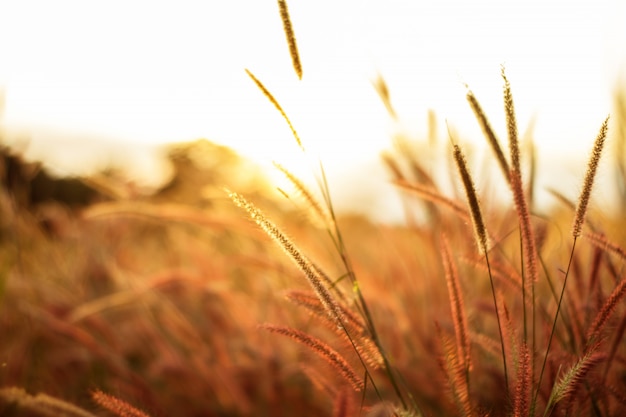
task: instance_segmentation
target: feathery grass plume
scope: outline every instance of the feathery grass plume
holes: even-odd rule
[[[446,378],[450,392],[454,402],[458,409],[459,415],[472,416],[472,408],[466,376],[466,369],[462,366],[456,345],[453,340],[444,334],[438,322],[435,322],[436,330],[440,340],[443,351],[441,355],[437,355],[438,362]]]
[[[517,379],[517,384],[515,392],[514,405],[514,411],[513,415],[516,417],[524,417],[528,416],[530,403],[529,399],[532,375],[532,370],[530,362],[531,358],[527,344],[523,343],[520,350],[520,357],[518,362]]]
[[[503,366],[507,389],[508,391],[508,376],[506,360],[505,345],[495,287],[494,282],[489,263],[489,244],[488,237],[482,215],[479,202],[472,178],[467,168],[465,158],[460,148],[457,144],[453,144],[454,154],[455,161],[465,188],[467,198],[470,208],[471,218],[474,225],[475,235],[479,248],[479,252],[484,254],[489,276],[495,312],[497,320],[501,343]]]
[[[132,406],[126,402],[114,396],[105,393],[99,390],[96,390],[91,393],[91,397],[94,402],[119,417],[149,417],[147,414]]]
[[[509,142],[510,157],[512,166],[511,171],[515,171],[520,172],[520,153],[516,117],[512,93],[510,84],[506,75],[504,65],[501,68],[501,75],[504,81],[504,102],[505,112]]]
[[[550,415],[558,403],[573,395],[585,378],[591,369],[606,357],[602,354],[596,353],[597,346],[588,352],[573,365],[554,385],[544,412],[544,417]]]
[[[605,325],[619,304],[626,296],[626,279],[622,279],[620,283],[616,286],[608,297],[589,328],[586,336],[587,346],[588,346],[597,342]]]
[[[537,280],[538,275],[536,243],[533,230],[530,219],[530,213],[523,187],[520,173],[512,170],[510,178],[510,182],[513,194],[514,202],[518,213],[520,229],[521,240],[520,244],[523,252],[523,259],[525,268],[522,269],[522,283],[523,305],[526,306],[526,301],[527,291],[529,288],[534,305],[534,284]],[[524,308],[524,339],[527,340],[526,317],[526,311]]]
[[[341,287],[337,285],[343,278],[343,276],[335,280],[331,280],[331,279],[316,263],[312,263],[312,267],[319,276],[326,287],[333,292],[342,303],[347,303],[347,297],[343,292]]]
[[[250,78],[254,81],[257,86],[263,93],[269,101],[273,104],[283,117],[287,123],[299,147],[304,151],[304,148],[301,141],[299,136],[290,120],[287,115],[278,102],[265,86],[254,76],[252,72],[247,69],[244,69]]]
[[[407,409],[407,404],[400,388],[398,378],[394,373],[389,359],[382,346],[368,306],[362,293],[351,261],[349,257],[341,231],[338,225],[337,220],[331,199],[330,191],[325,171],[322,163],[320,162],[319,167],[320,169],[319,186],[327,206],[331,221],[331,225],[329,232],[331,236],[345,269],[345,274],[352,286],[352,290],[357,299],[357,307],[363,316],[371,337],[383,359],[385,371],[400,402],[403,408]],[[368,371],[363,358],[359,355],[361,361],[376,393],[382,399],[377,387]],[[414,410],[419,410],[419,407],[413,397],[408,396]],[[357,353],[359,353],[353,341],[351,341]],[[346,330],[346,335],[350,338],[349,334]],[[405,384],[404,388],[408,389]]]
[[[614,243],[609,241],[606,236],[598,233],[593,233],[589,232],[584,234],[591,244],[598,248],[604,250],[602,251],[609,252],[615,254],[621,258],[621,259],[626,260],[626,250],[620,246]]]
[[[514,198],[514,202],[520,218],[520,224],[526,255],[530,258],[534,252],[534,239],[532,235],[532,229],[530,226],[530,216],[528,206],[526,200],[521,173],[520,150],[516,117],[512,93],[510,83],[505,73],[504,65],[501,70],[501,75],[504,81],[504,103],[507,126],[511,163],[512,167],[510,168],[509,177]],[[529,258],[528,263],[529,274],[532,280],[536,280],[536,261],[531,263]],[[533,246],[531,253],[529,250],[531,245]],[[534,275],[531,269],[534,269]],[[534,268],[531,264],[534,264]]]
[[[225,190],[234,203],[239,207],[245,210],[261,229],[278,244],[304,273],[310,285],[332,319],[336,321],[338,325],[343,326],[342,313],[337,303],[329,291],[323,284],[320,276],[316,269],[311,263],[299,250],[286,235],[283,234],[259,209],[249,202],[242,196],[229,190]]]
[[[72,404],[46,394],[40,393],[35,395],[31,395],[21,388],[14,387],[0,388],[0,415],[4,416],[7,415],[41,417],[96,417],[95,415]]]
[[[496,158],[506,180],[509,181],[510,170],[508,162],[500,145],[499,141],[488,120],[488,119],[478,101],[472,91],[468,89],[466,97],[475,116],[488,142],[496,156]]]
[[[535,348],[535,310],[534,306],[535,300],[535,286],[538,276],[536,243],[530,217],[530,212],[522,181],[520,155],[520,149],[515,111],[511,87],[502,65],[501,74],[504,81],[504,103],[509,143],[511,163],[511,169],[509,175],[509,180],[517,213],[519,218],[520,232],[520,246],[523,260],[522,275],[523,335],[524,342],[528,344],[528,315],[526,310],[527,300],[526,302],[527,292],[530,292],[531,302],[533,307],[531,313],[531,324],[532,337],[531,358],[534,354]],[[532,357],[530,362],[534,364]]]
[[[475,237],[478,247],[480,253],[486,254],[489,249],[489,242],[476,190],[471,176],[469,172],[465,158],[460,148],[457,144],[453,144],[454,154],[454,158],[456,162],[458,170],[464,186],[469,207],[470,207],[471,218],[474,228]]]
[[[277,162],[273,162],[274,166],[285,175],[285,176],[302,196],[309,205],[319,222],[324,225],[329,225],[329,214],[321,205],[317,199],[313,195],[313,194],[303,182],[283,166]]]
[[[498,305],[502,305],[503,319],[504,324],[503,327],[503,331],[504,349],[507,354],[507,357],[515,359],[520,356],[520,349],[518,339],[518,334],[516,325],[511,318],[511,314],[504,301],[505,299],[502,292],[498,291],[497,294]]]
[[[460,365],[465,371],[466,382],[469,391],[469,374],[471,367],[471,358],[469,332],[469,328],[457,269],[452,259],[449,244],[445,236],[442,236],[440,247],[442,255],[446,282],[448,290],[453,321],[458,350],[457,354]]]
[[[293,67],[299,79],[302,79],[302,67],[299,55],[295,36],[290,18],[287,4],[285,0],[278,0],[280,14],[290,53]]]
[[[577,204],[575,217],[572,229],[573,242],[567,267],[555,315],[542,366],[532,407],[533,412],[537,400],[551,345],[555,332],[566,288],[578,238],[581,233],[595,176],[608,130],[608,124],[609,116],[604,121],[594,143],[594,146],[590,160],[588,164],[582,191]]]
[[[530,217],[530,213],[529,209],[523,188],[521,176],[517,173],[512,173],[510,179],[511,187],[513,191],[514,203],[517,209],[520,223],[521,235],[526,267],[527,275],[531,284],[537,281],[538,274],[537,263],[537,252],[534,231],[531,224]],[[524,273],[521,278],[525,278]]]
[[[303,307],[313,314],[319,317],[327,325],[330,330],[336,333],[350,344],[359,354],[365,363],[372,369],[379,369],[383,362],[380,351],[370,336],[367,328],[361,318],[341,304],[337,303],[343,314],[345,330],[350,334],[352,339],[347,338],[345,331],[337,326],[335,322],[329,317],[319,299],[315,296],[306,292],[297,290],[292,290],[287,293],[286,297],[295,304]]]
[[[389,115],[393,120],[397,120],[397,114],[392,104],[389,91],[388,86],[384,78],[378,73],[376,77],[372,82],[374,88],[378,94],[386,109]]]
[[[361,391],[364,387],[364,382],[356,373],[346,360],[336,351],[322,341],[301,331],[289,327],[270,324],[261,324],[260,328],[289,337],[310,348],[334,367],[347,382],[349,382],[355,391]]]
[[[362,357],[354,339],[345,325],[345,319],[339,305],[327,288],[322,282],[322,278],[317,267],[312,264],[282,232],[270,221],[266,217],[260,210],[250,203],[243,196],[225,189],[226,192],[234,203],[239,207],[245,210],[248,214],[266,234],[272,238],[279,245],[304,273],[310,285],[327,311],[330,318],[334,320],[338,327],[342,329],[352,345],[365,370],[366,374],[372,382],[372,386],[380,398],[380,394],[369,372],[364,358]],[[372,331],[373,327],[367,326],[373,339],[383,359],[387,372],[392,372],[387,359],[382,352],[376,334]],[[371,323],[370,315],[366,312],[368,323]],[[365,308],[364,299],[360,304]],[[356,280],[353,280],[353,285],[356,285]],[[391,383],[396,383],[393,379]]]
[[[609,117],[607,116],[602,125],[594,143],[594,147],[588,164],[582,191],[578,200],[575,218],[572,230],[572,234],[574,238],[580,236],[586,213],[595,176],[604,145],[608,130],[608,125]]]

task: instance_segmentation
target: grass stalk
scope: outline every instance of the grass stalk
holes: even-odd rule
[[[490,280],[491,289],[500,338],[501,346],[504,375],[508,394],[509,387],[508,380],[508,376],[504,337],[502,327],[499,309],[496,296],[496,291],[489,261],[489,256],[488,237],[475,187],[471,176],[467,168],[465,158],[460,148],[457,144],[453,144],[455,161],[464,186],[474,228],[475,236],[478,245],[479,251],[484,254]]]
[[[272,103],[282,116],[285,120],[289,127],[299,147],[304,150],[302,143],[298,134],[286,113],[280,104],[272,94],[256,76],[249,70],[245,69],[247,74],[253,81],[270,102]]]
[[[596,138],[590,159],[587,168],[582,191],[579,197],[572,229],[573,243],[563,284],[559,298],[550,336],[548,340],[548,343],[531,409],[532,413],[535,409],[537,400],[541,386],[541,384],[559,316],[568,279],[574,256],[577,241],[582,231],[582,227],[584,223],[592,188],[608,130],[608,116],[604,121]]]
[[[384,362],[386,372],[397,396],[404,409],[408,409],[407,404],[402,393],[398,382],[393,372],[388,356],[383,348],[374,325],[373,320],[361,291],[344,243],[342,235],[337,223],[336,217],[330,194],[328,183],[323,165],[320,160],[319,165],[319,176],[317,179],[319,187],[324,199],[330,218],[328,232],[340,256],[353,290],[357,297],[359,307],[364,317],[373,341],[380,352]],[[278,102],[269,91],[250,71],[246,69],[247,73],[263,93],[277,109],[288,124],[298,145],[303,152],[306,152],[298,135],[290,120]],[[367,372],[367,367],[350,335],[346,329],[347,334]],[[413,407],[416,411],[420,411],[418,405],[412,400]],[[239,198],[231,196],[235,202]],[[368,372],[373,386],[376,387]],[[342,326],[342,320],[338,321]]]
[[[380,353],[383,360],[385,370],[395,393],[404,409],[409,409],[401,391],[399,382],[394,374],[392,365],[379,337],[368,306],[363,296],[350,259],[348,255],[342,233],[338,225],[336,214],[333,206],[327,179],[321,160],[319,166],[320,172],[320,176],[317,180],[326,204],[327,209],[330,216],[329,233],[344,266],[353,291],[357,298],[359,308],[364,318],[372,339]],[[414,410],[421,414],[420,408],[409,394]]]
[[[283,29],[285,33],[294,70],[299,79],[302,79],[302,66],[299,55],[294,31],[290,17],[286,0],[278,0],[278,4],[281,18],[283,25]]]

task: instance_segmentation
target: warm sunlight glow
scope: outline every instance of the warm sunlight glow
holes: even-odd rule
[[[78,169],[73,157],[80,156],[81,163],[90,164],[95,143],[149,144],[205,138],[228,145],[263,162],[274,160],[299,167],[297,150],[285,122],[245,74],[245,67],[254,73],[278,99],[299,132],[306,147],[320,156],[332,174],[344,178],[352,168],[377,158],[378,151],[389,146],[391,133],[398,130],[425,139],[428,108],[437,112],[441,137],[446,138],[446,123],[467,140],[483,140],[465,99],[464,83],[468,83],[491,117],[494,127],[504,136],[500,67],[504,63],[513,86],[521,132],[535,119],[534,138],[544,152],[572,155],[588,150],[601,121],[611,110],[611,94],[624,63],[626,37],[623,27],[624,5],[618,1],[486,1],[474,2],[344,1],[288,2],[303,64],[303,79],[299,82],[293,71],[277,8],[274,1],[235,1],[133,2],[31,1],[0,4],[0,83],[5,89],[4,127],[15,136],[28,137],[32,155],[51,158],[61,172]],[[400,119],[399,125],[392,124],[371,83],[378,73],[385,78]],[[68,135],[77,139],[64,145],[52,139]],[[155,179],[155,172],[147,170],[146,176]]]

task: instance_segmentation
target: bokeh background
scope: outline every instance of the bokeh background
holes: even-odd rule
[[[365,209],[382,220],[396,218],[401,211],[388,203],[386,178],[379,163],[379,151],[390,147],[393,136],[405,136],[427,147],[429,109],[436,113],[438,137],[447,142],[447,130],[483,148],[483,137],[464,97],[466,83],[472,88],[503,140],[505,131],[501,97],[500,65],[505,65],[514,90],[520,133],[532,125],[532,137],[538,146],[544,181],[577,187],[588,151],[603,118],[611,112],[615,95],[626,66],[626,6],[621,1],[384,1],[290,1],[289,6],[304,69],[301,82],[293,73],[276,2],[252,0],[214,1],[113,1],[98,3],[65,0],[56,2],[34,1],[4,1],[0,3],[0,85],[3,89],[2,128],[4,141],[33,160],[43,160],[53,172],[63,175],[85,174],[112,164],[124,166],[129,175],[148,190],[166,182],[172,169],[163,162],[160,144],[204,138],[231,147],[271,170],[271,161],[278,161],[306,179],[311,164],[304,164],[284,121],[244,73],[246,67],[265,83],[287,111],[311,155],[320,157],[328,172],[339,209]],[[398,118],[391,119],[372,85],[378,76],[386,80]]]

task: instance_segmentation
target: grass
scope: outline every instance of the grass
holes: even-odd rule
[[[519,144],[512,86],[503,69],[503,94],[509,153],[505,152],[476,96],[468,89],[467,100],[483,132],[510,195],[508,203],[491,197],[496,180],[487,180],[472,172],[466,144],[429,135],[430,145],[450,144],[448,177],[432,176],[406,138],[382,157],[406,209],[407,225],[374,224],[363,217],[336,214],[322,163],[311,168],[319,188],[313,190],[279,163],[275,165],[294,187],[275,193],[270,185],[240,182],[241,161],[224,149],[210,148],[205,154],[229,163],[196,165],[188,155],[198,155],[196,144],[171,153],[179,174],[177,182],[154,197],[112,200],[70,209],[59,202],[31,204],[28,177],[16,176],[16,160],[3,164],[4,174],[0,200],[0,416],[354,416],[527,416],[574,415],[614,416],[626,414],[626,343],[624,216],[593,207],[593,187],[611,131],[616,153],[626,144],[626,97],[618,96],[615,115],[601,123],[587,166],[581,168],[581,194],[575,202],[564,196],[573,190],[554,190],[555,206],[540,210],[532,198],[536,175],[525,170],[535,159]],[[302,66],[285,1],[278,3],[296,76],[302,77]],[[284,119],[303,153],[306,149],[281,104],[251,71],[246,72]],[[612,158],[620,207],[626,206],[623,187],[624,158]],[[391,117],[396,117],[389,90],[381,77],[375,84]]]

